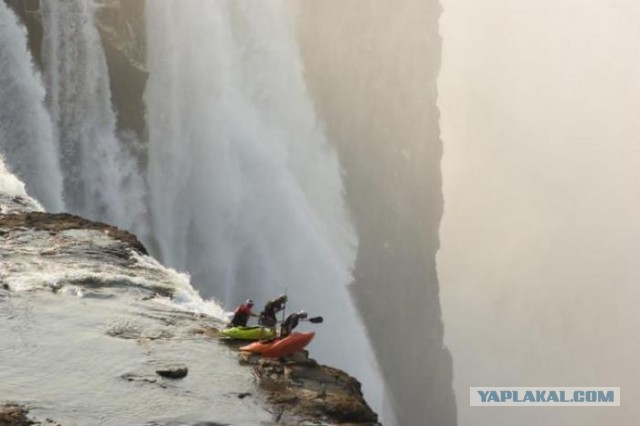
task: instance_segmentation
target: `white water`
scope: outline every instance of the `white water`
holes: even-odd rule
[[[0,214],[6,214],[18,209],[22,211],[45,211],[40,203],[27,194],[24,183],[9,171],[5,165],[4,158],[0,154]]]
[[[344,205],[339,162],[316,116],[302,77],[301,64],[283,6],[278,1],[262,2],[191,1],[187,2],[148,2],[147,7],[149,80],[146,95],[150,139],[148,175],[153,228],[162,260],[178,269],[191,271],[196,285],[207,295],[216,295],[229,306],[249,296],[261,303],[287,289],[291,302],[289,309],[307,308],[311,315],[325,315],[325,320],[312,347],[312,355],[323,361],[343,368],[362,381],[369,402],[379,411],[382,398],[382,385],[364,331],[348,292],[357,240]]]
[[[173,303],[163,306],[157,294],[179,293],[183,302],[186,295],[197,296],[189,284],[187,276],[163,267],[149,257],[133,253],[129,257],[123,244],[103,230],[93,229],[39,230],[30,226],[5,226],[0,241],[0,347],[0,395],[5,399],[28,405],[35,417],[53,419],[36,424],[129,425],[226,424],[259,425],[270,424],[271,415],[256,398],[238,399],[240,393],[258,394],[250,368],[238,368],[236,351],[212,341],[206,334],[212,325],[220,326],[221,322],[182,311],[195,308],[214,317],[223,312],[219,306],[191,297],[190,306]],[[178,364],[188,365],[190,375],[180,382],[161,379],[154,373],[158,368]],[[0,189],[6,185],[15,193],[17,179],[0,169]],[[9,197],[0,190],[0,209]]]
[[[0,101],[2,105],[0,109],[0,154],[4,155],[11,168],[26,184],[27,190],[51,211],[59,211],[64,208],[62,198],[62,178],[57,159],[51,120],[44,106],[45,93],[40,77],[35,71],[30,54],[27,49],[26,32],[23,26],[19,25],[15,15],[4,2],[0,2]],[[0,190],[17,195],[20,191],[14,180],[9,178],[5,179],[5,168],[3,163],[0,169]]]
[[[144,197],[145,191],[143,181],[135,159],[116,134],[116,120],[112,107],[108,72],[104,52],[94,20],[95,5],[92,0],[52,1],[41,2],[42,19],[44,30],[42,50],[49,108],[56,130],[60,148],[60,157],[64,174],[64,194],[67,210],[95,220],[107,221],[144,235]]]
[[[0,155],[0,194],[5,194],[9,196],[27,196],[24,183],[20,181],[17,177],[9,172],[5,166],[4,159]]]

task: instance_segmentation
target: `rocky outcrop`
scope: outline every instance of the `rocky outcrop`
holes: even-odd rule
[[[171,379],[180,379],[186,377],[188,373],[188,367],[184,366],[171,366],[156,370],[156,372],[159,376]]]
[[[188,341],[197,346],[211,345],[219,335],[216,328],[208,325],[216,319],[173,309],[164,311],[158,306],[150,306],[145,311],[142,305],[157,296],[171,298],[176,287],[175,276],[148,258],[141,259],[146,250],[134,235],[109,225],[90,221],[70,214],[50,214],[27,209],[23,212],[0,215],[0,258],[4,259],[0,272],[0,302],[4,293],[23,290],[51,290],[55,295],[71,294],[82,295],[78,300],[95,304],[96,311],[105,307],[98,306],[99,301],[108,300],[112,303],[128,291],[140,314],[113,322],[103,331],[105,335],[144,346],[147,355],[161,351],[163,347],[179,342],[186,346]],[[241,399],[255,397],[265,416],[272,415],[275,423],[285,425],[378,425],[377,416],[364,400],[359,382],[342,371],[318,364],[303,352],[292,357],[276,360],[241,354],[241,364],[252,367],[257,387],[238,387],[226,394]],[[206,358],[203,353],[196,357],[182,357],[175,352],[133,364],[132,370],[119,376],[123,383],[168,392],[176,392],[201,378],[204,364],[210,364],[211,349],[207,349]],[[19,426],[31,424],[25,408],[8,405],[0,414],[0,425]],[[0,196],[0,204],[14,202],[16,210],[29,200]],[[187,389],[181,397],[189,399],[192,389]],[[226,348],[220,358],[230,357]],[[74,302],[60,298],[57,303]],[[175,382],[188,375],[190,380]],[[1,415],[8,419],[4,424]]]
[[[175,289],[171,272],[146,256],[147,250],[133,234],[110,225],[92,221],[67,213],[53,214],[29,210],[31,206],[25,205],[25,212],[17,212],[22,205],[13,200],[25,201],[29,198],[0,196],[0,211],[6,211],[8,205],[13,206],[13,213],[0,215],[0,256],[3,260],[0,270],[0,284],[10,289],[37,288],[47,288],[56,292],[75,286],[86,288],[114,288],[129,289],[139,293],[141,297],[154,297],[158,295],[170,297]],[[9,205],[6,200],[14,202]]]
[[[14,403],[4,403],[0,402],[0,426],[29,426],[33,425],[50,426],[62,426],[50,418],[43,421],[34,420],[28,416],[29,412],[28,408]]]
[[[370,407],[363,396],[360,382],[342,370],[319,364],[309,356],[309,352],[305,350],[280,359],[265,358],[257,354],[239,351],[239,364],[252,367],[255,379],[274,417],[276,423],[288,426],[309,425],[380,426],[377,415]],[[193,334],[206,336],[212,338],[220,337],[219,330],[214,327],[199,327],[192,330]],[[247,344],[246,341],[226,339],[221,341],[236,349]],[[237,396],[243,398],[251,395],[247,394]]]
[[[125,244],[127,249],[133,249],[142,254],[147,254],[147,250],[144,246],[133,234],[110,225],[98,222],[94,222],[77,216],[65,213],[55,214],[36,212],[15,214],[0,216],[0,235],[4,235],[14,228],[27,228],[36,231],[47,231],[52,236],[64,231],[73,230],[90,230],[99,231],[112,238]],[[129,255],[124,250],[119,256],[129,257]]]
[[[308,357],[308,352],[303,351],[286,358],[278,360],[263,357],[245,352],[240,353],[240,364],[252,366],[259,386],[265,393],[267,402],[272,406],[274,417],[277,422],[284,425],[318,424],[318,420],[326,425],[379,425],[377,416],[364,400],[360,383],[354,378],[342,371],[331,367],[320,365],[314,360]]]
[[[14,404],[0,404],[0,426],[23,426],[32,425],[35,423],[27,418],[28,410],[21,406]]]

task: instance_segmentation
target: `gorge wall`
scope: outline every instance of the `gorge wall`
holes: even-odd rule
[[[306,77],[321,116],[325,119],[329,134],[339,150],[344,170],[346,189],[360,241],[352,292],[366,324],[392,397],[392,403],[399,424],[452,425],[456,423],[456,410],[452,387],[452,364],[449,352],[443,345],[443,332],[435,258],[439,245],[438,232],[442,208],[440,164],[442,149],[439,133],[436,80],[439,72],[441,42],[437,26],[441,8],[439,2],[421,0],[354,2],[325,0],[321,2],[292,2],[297,18],[301,49],[305,62]]]

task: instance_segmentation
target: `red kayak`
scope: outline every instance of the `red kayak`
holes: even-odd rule
[[[285,338],[267,342],[255,342],[240,348],[241,350],[261,354],[265,357],[277,358],[291,354],[299,351],[308,345],[315,335],[315,332],[301,333],[295,332]]]

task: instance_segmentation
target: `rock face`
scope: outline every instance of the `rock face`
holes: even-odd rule
[[[270,359],[243,352],[239,355],[241,364],[252,365],[259,387],[265,392],[267,402],[272,405],[275,419],[278,423],[286,425],[317,424],[317,420],[328,425],[379,425],[377,416],[367,404],[363,397],[360,384],[357,380],[340,370],[318,364],[315,360],[308,358],[308,353],[303,351],[281,360]]]
[[[325,119],[330,136],[337,146],[344,169],[347,196],[358,232],[359,242],[354,284],[352,290],[368,329],[375,330],[370,336],[386,382],[392,395],[398,425],[430,424],[451,426],[456,424],[456,409],[452,385],[452,362],[448,349],[444,345],[436,261],[436,253],[439,247],[439,225],[443,207],[440,166],[442,147],[439,132],[439,113],[437,105],[437,80],[440,64],[441,41],[437,28],[441,7],[438,0],[402,0],[398,2],[373,1],[364,9],[358,3],[339,0],[299,2],[298,29],[307,82],[321,116]]]
[[[145,109],[143,96],[148,76],[144,66],[146,43],[145,39],[144,0],[108,0],[103,2],[96,16],[97,20],[97,26],[100,32],[106,56],[109,73],[113,105],[117,112],[118,128],[122,131],[134,131],[139,140],[146,140]]]

